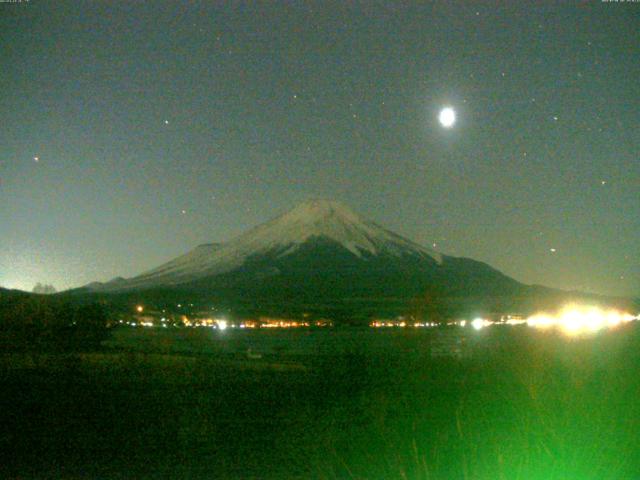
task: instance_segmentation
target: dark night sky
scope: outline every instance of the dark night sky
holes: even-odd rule
[[[237,2],[0,2],[0,286],[30,290],[36,282],[52,283],[60,289],[142,272],[202,243],[225,240],[311,197],[334,198],[392,230],[445,253],[482,260],[523,282],[617,294],[640,295],[640,3],[506,1],[512,6],[497,8],[490,3],[362,2],[264,2],[259,6]],[[449,130],[439,126],[437,112],[447,104],[457,109],[458,122]]]

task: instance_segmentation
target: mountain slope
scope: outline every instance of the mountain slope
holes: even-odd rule
[[[104,284],[104,290],[116,290],[185,284],[204,278],[230,272],[260,257],[275,259],[291,255],[309,242],[320,239],[332,242],[355,258],[365,260],[372,257],[398,257],[409,256],[432,263],[442,263],[442,255],[391,232],[359,216],[337,201],[316,200],[304,203],[283,215],[250,230],[227,243],[202,245],[184,255],[129,280],[112,286]]]
[[[410,313],[417,316],[449,318],[459,315],[474,315],[480,312],[531,311],[542,308],[555,308],[568,300],[606,301],[580,294],[524,285],[484,263],[471,259],[447,256],[408,240],[356,214],[340,203],[322,200],[308,202],[225,243],[200,245],[191,251],[141,275],[128,279],[118,278],[103,284],[97,282],[59,296],[82,295],[101,302],[124,305],[145,301],[168,308],[187,301],[198,305],[229,309],[239,315],[298,315],[306,314],[351,320]]]

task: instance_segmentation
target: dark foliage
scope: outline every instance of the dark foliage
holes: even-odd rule
[[[0,460],[0,478],[159,478],[259,480],[325,479],[498,480],[608,480],[637,479],[640,463],[637,433],[640,426],[640,377],[640,331],[637,324],[583,338],[568,338],[557,332],[498,327],[472,333],[472,357],[465,360],[429,357],[425,352],[396,348],[392,354],[375,353],[363,342],[344,354],[253,361],[224,359],[217,355],[156,353],[131,349],[101,353],[43,354],[37,366],[27,354],[0,355],[0,452],[12,452]],[[416,343],[414,338],[388,333],[397,347]],[[283,369],[285,365],[302,365],[307,368]],[[144,335],[155,335],[152,329],[143,329]],[[181,330],[171,334],[182,339]]]
[[[97,304],[79,305],[40,295],[18,294],[9,294],[3,291],[0,295],[0,347],[4,350],[31,350],[35,349],[56,350],[94,349],[107,337],[107,318],[103,307]]]

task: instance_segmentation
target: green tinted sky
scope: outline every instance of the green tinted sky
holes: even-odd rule
[[[487,2],[286,2],[54,2],[32,1],[0,4],[0,238],[0,286],[29,289],[38,281],[65,288],[116,276],[137,274],[205,242],[226,240],[310,197],[334,198],[397,232],[447,253],[485,261],[523,282],[620,294],[640,294],[640,3],[508,2],[500,9]],[[444,104],[456,108],[459,122],[449,131],[438,126],[437,112]]]

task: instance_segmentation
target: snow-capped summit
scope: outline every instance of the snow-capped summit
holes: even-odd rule
[[[400,236],[359,215],[339,202],[327,200],[311,200],[226,242],[204,244],[150,271],[129,279],[118,278],[106,283],[87,284],[80,292],[105,293],[101,300],[128,305],[134,299],[156,305],[190,298],[200,306],[218,306],[242,317],[281,316],[288,318],[308,316],[358,322],[377,317],[390,318],[400,315],[410,315],[419,318],[448,318],[455,314],[467,315],[482,309],[489,311],[506,306],[531,309],[534,304],[543,308],[562,297],[562,292],[524,285],[485,263],[468,258],[443,255]]]
[[[228,272],[242,266],[247,260],[266,255],[284,257],[295,252],[313,240],[322,240],[343,248],[356,258],[365,259],[378,256],[390,256],[395,257],[414,256],[440,264],[443,257],[437,252],[406,239],[360,216],[341,203],[330,200],[311,200],[301,204],[280,216],[254,228],[228,242],[220,244],[205,244],[165,264],[127,281],[125,288],[139,288],[164,285],[176,285]]]
[[[283,253],[289,253],[311,238],[323,238],[338,243],[356,256],[361,257],[365,252],[374,256],[382,253],[398,255],[409,252],[429,255],[440,262],[441,258],[438,253],[401,237],[360,216],[344,205],[336,201],[328,200],[311,200],[301,204],[284,214],[249,231],[237,239],[238,243],[255,251],[263,251],[286,246],[290,248]]]

